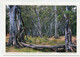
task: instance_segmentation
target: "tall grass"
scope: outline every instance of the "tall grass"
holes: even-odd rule
[[[31,44],[44,45],[54,45],[65,44],[65,41],[59,39],[49,40],[51,38],[47,38],[46,36],[41,37],[43,38],[38,37],[26,36],[28,37],[24,37],[26,41],[26,44]]]

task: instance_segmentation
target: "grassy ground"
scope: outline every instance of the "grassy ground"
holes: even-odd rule
[[[59,37],[61,38],[55,39],[54,37],[48,38],[45,36],[41,37],[43,38],[37,37],[28,36],[26,37],[27,36],[24,37],[26,41],[26,44],[30,44],[43,45],[51,45],[49,46],[58,45],[65,44],[65,37],[63,36]],[[8,47],[6,47],[6,52],[52,52],[52,50],[48,49],[44,49],[38,50],[30,48],[16,48],[12,46]],[[72,37],[72,40],[75,44],[76,42],[76,37]],[[9,36],[6,37],[6,42],[8,42],[9,38]]]
[[[40,51],[32,49],[33,48],[16,48],[12,46],[8,47],[6,47],[6,52],[40,52]]]
[[[62,38],[56,39],[54,37],[48,38],[45,36],[41,37],[43,38],[37,37],[33,37],[29,36],[31,37],[25,37],[26,43],[27,44],[29,44],[33,43],[31,44],[42,45],[55,45],[64,44],[66,42],[63,40],[60,39]]]

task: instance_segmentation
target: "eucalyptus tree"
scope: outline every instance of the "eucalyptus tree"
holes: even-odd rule
[[[72,37],[70,24],[70,17],[69,13],[66,14],[67,18],[65,24],[65,44],[66,52],[71,51],[72,51],[72,46],[71,48],[72,42]],[[66,6],[66,12],[70,11],[69,10],[69,6]]]
[[[23,47],[20,42],[24,42],[24,31],[22,26],[23,26],[21,21],[20,14],[20,10],[18,6],[14,5],[9,5],[9,16],[10,20],[9,18],[10,22],[10,29],[9,33],[10,35],[8,43],[8,45],[14,45],[16,47]]]
[[[39,32],[39,36],[42,38],[41,26],[40,21],[39,15],[40,7],[41,6],[35,6],[35,11],[37,18],[37,22],[39,31],[37,32]]]
[[[53,30],[52,30],[54,27],[53,28],[54,24],[54,12],[55,14],[54,10],[54,6],[52,6],[52,10],[51,13],[52,11],[51,15],[49,28],[49,37],[53,36]]]
[[[57,16],[57,6],[55,6],[55,33],[54,37],[57,38],[59,37],[58,32],[58,27]]]

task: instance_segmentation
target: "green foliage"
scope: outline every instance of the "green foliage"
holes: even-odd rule
[[[36,5],[37,9],[39,9],[39,13],[40,23],[41,27],[42,35],[46,36],[47,35],[48,37],[49,33],[49,27],[51,22],[53,22],[52,27],[52,36],[56,35],[55,34],[55,25],[54,27],[55,23],[55,16],[54,18],[55,14],[54,16],[55,12],[54,14],[55,10],[54,9],[52,13],[52,8],[53,10],[54,6],[37,6]],[[38,25],[37,16],[35,10],[35,6],[19,6],[21,11],[21,15],[24,22],[24,25],[26,30],[26,34],[30,36],[34,36],[33,33],[34,30],[36,30],[35,35],[36,36],[38,36],[37,32],[36,34],[37,31],[35,27],[33,23],[36,23],[34,24]],[[60,9],[60,6],[57,6],[57,16],[58,20],[57,18],[58,26],[58,32],[60,36],[65,35],[65,33],[61,33],[64,31],[65,25],[65,21],[64,14],[65,12],[65,14],[69,16],[69,18],[68,18],[70,21],[72,33],[72,35],[76,35],[76,21],[77,23],[76,18],[76,12],[73,12],[71,9],[75,6],[69,6],[69,11],[66,11],[66,6],[62,6],[63,10],[63,11]],[[9,14],[9,10],[7,7],[6,9],[6,33],[9,33],[9,17],[8,12]],[[53,17],[52,15],[53,13]],[[64,13],[63,12],[64,11]]]

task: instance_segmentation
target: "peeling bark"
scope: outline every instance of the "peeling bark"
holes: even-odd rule
[[[10,34],[9,32],[10,35],[8,43],[8,45],[12,45],[16,47],[22,47],[21,43],[20,42],[20,38],[21,40],[25,37],[21,37],[24,36],[20,33],[22,32],[21,29],[22,29],[21,24],[22,26],[20,16],[20,12],[17,6],[15,4],[14,6],[10,6],[9,12],[10,22]]]
[[[72,46],[71,48],[72,42],[72,37],[71,32],[70,23],[69,16],[67,16],[67,19],[65,23],[65,42],[66,52],[69,52],[67,51],[71,52],[72,50]],[[66,6],[66,11],[68,11],[68,6]]]

